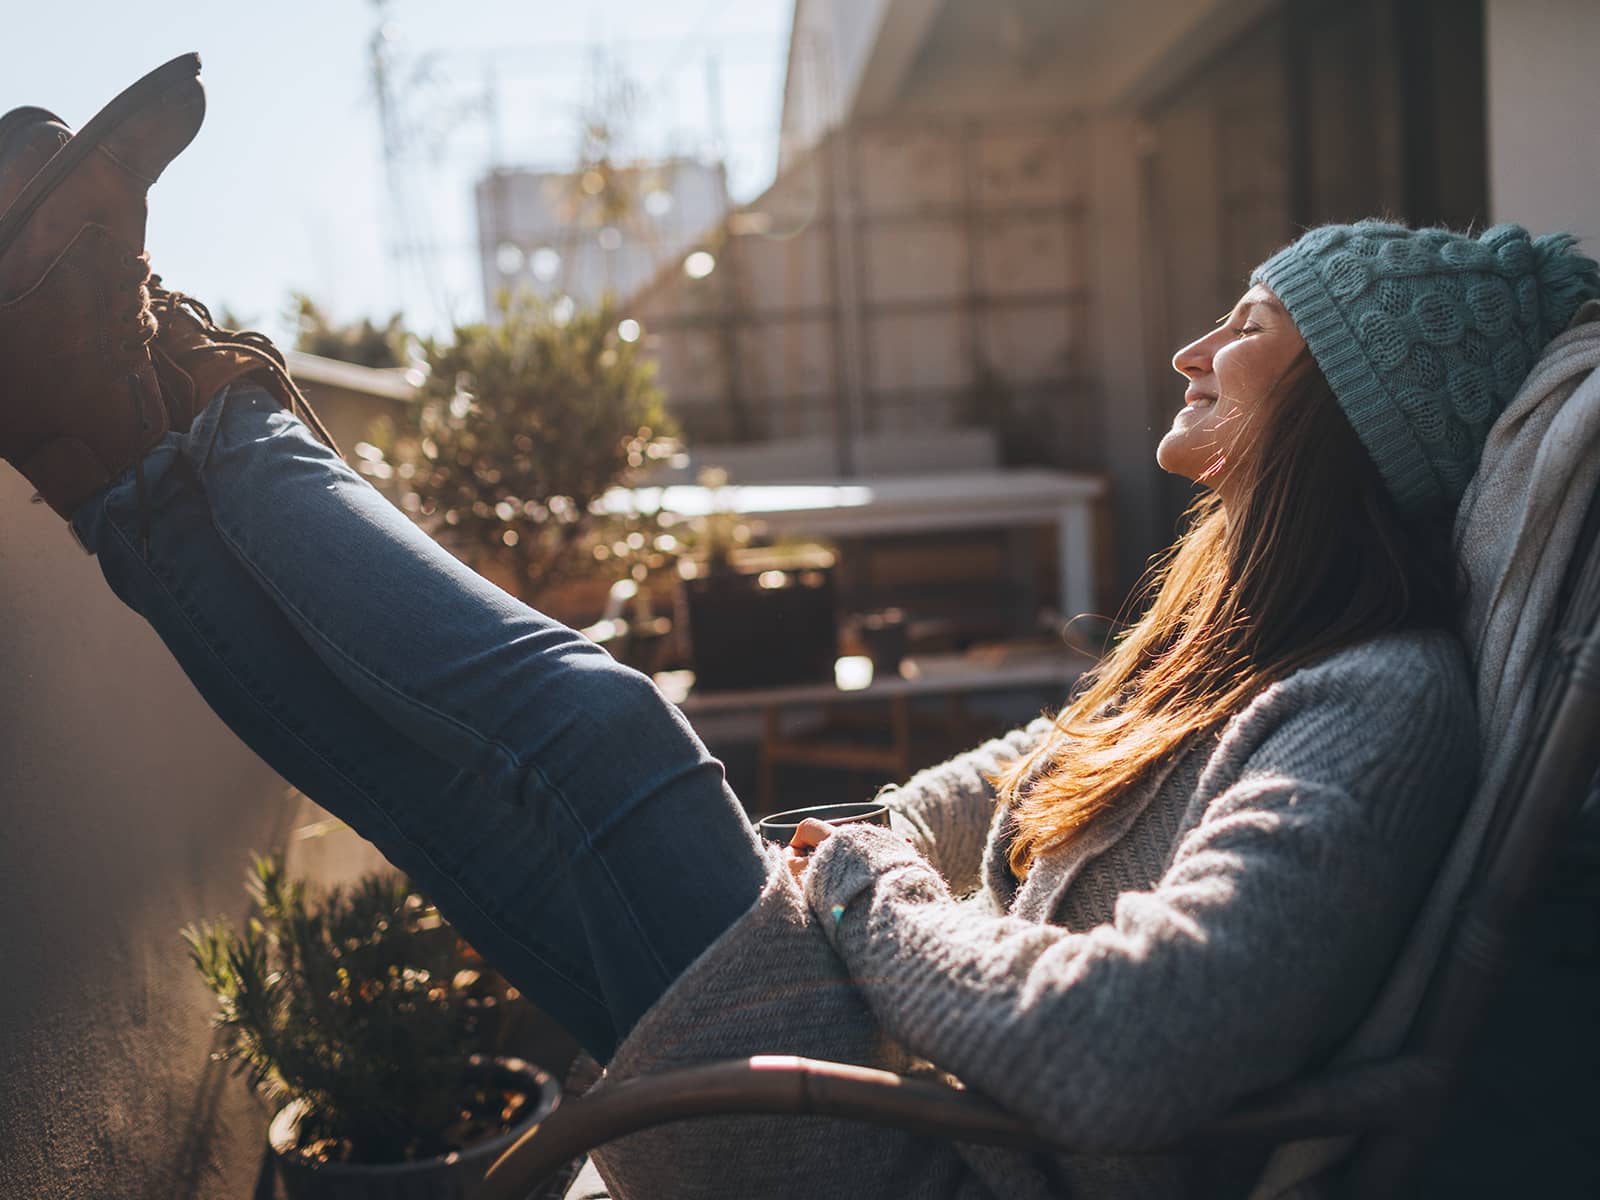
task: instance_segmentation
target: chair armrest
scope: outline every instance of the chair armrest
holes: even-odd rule
[[[560,1165],[614,1139],[660,1125],[697,1117],[762,1114],[823,1116],[848,1119],[961,1142],[1063,1154],[1075,1152],[983,1098],[947,1086],[874,1069],[791,1056],[758,1056],[674,1069],[620,1083],[560,1107],[504,1153],[487,1174],[485,1200],[519,1200]],[[1129,1153],[1159,1153],[1212,1144],[1277,1143],[1312,1137],[1405,1129],[1421,1122],[1437,1105],[1445,1087],[1441,1071],[1432,1063],[1409,1058],[1348,1070],[1278,1089],[1178,1140],[1130,1148]]]

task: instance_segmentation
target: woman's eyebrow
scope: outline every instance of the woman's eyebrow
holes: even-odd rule
[[[1273,314],[1281,316],[1287,315],[1281,303],[1268,294],[1253,298],[1242,299],[1231,309],[1215,320],[1215,324],[1219,326],[1235,318],[1248,313],[1257,307],[1263,307]]]

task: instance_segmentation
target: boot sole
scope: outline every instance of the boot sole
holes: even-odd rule
[[[177,84],[200,75],[201,65],[198,54],[189,53],[174,59],[136,81],[113,99],[72,137],[33,177],[0,219],[0,256],[16,240],[37,208],[104,139],[134,111],[144,106]],[[20,109],[0,121],[0,146],[22,124],[31,123],[42,110]],[[14,119],[15,123],[8,130],[4,124]]]

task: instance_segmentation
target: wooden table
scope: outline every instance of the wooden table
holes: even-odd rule
[[[835,684],[820,683],[702,693],[692,687],[692,671],[665,672],[655,676],[659,687],[690,717],[759,712],[761,717],[758,803],[762,812],[774,811],[776,797],[775,776],[778,766],[789,764],[886,772],[899,781],[913,773],[911,703],[921,697],[947,697],[957,706],[964,697],[977,693],[1031,689],[1051,690],[1063,701],[1075,680],[1094,660],[1064,649],[1040,653],[1009,648],[1005,653],[925,656],[906,660],[900,675],[873,679],[870,661],[855,657],[839,659]],[[797,707],[835,708],[887,701],[889,741],[884,745],[868,745],[816,736],[792,736],[783,730],[783,712]]]

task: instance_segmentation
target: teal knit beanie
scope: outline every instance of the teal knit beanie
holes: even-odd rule
[[[1437,228],[1417,230],[1377,221],[1315,227],[1254,270],[1250,283],[1265,283],[1284,304],[1402,513],[1414,517],[1453,509],[1477,465],[1489,428],[1520,386],[1550,339],[1565,329],[1583,300],[1600,295],[1600,271],[1594,261],[1574,251],[1575,238],[1564,233],[1533,238],[1519,225],[1497,225],[1476,238]]]

